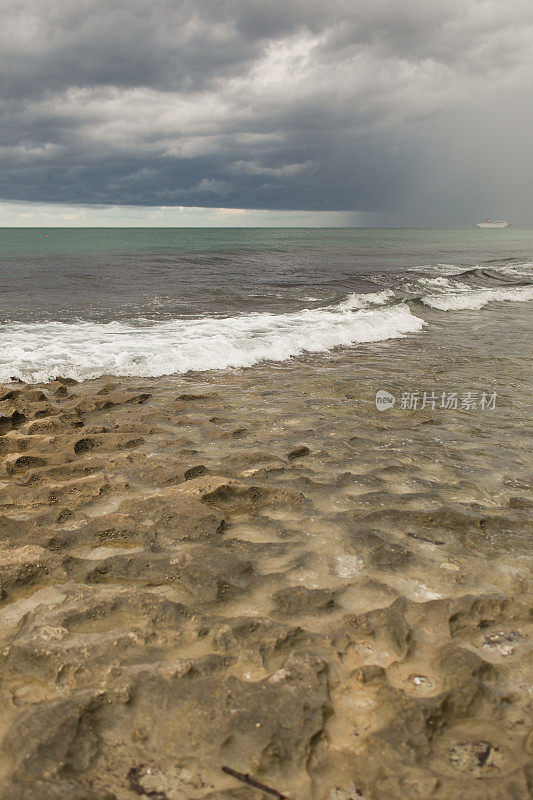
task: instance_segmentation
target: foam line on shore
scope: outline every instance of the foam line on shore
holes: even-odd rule
[[[406,304],[398,304],[379,308],[351,311],[338,306],[281,314],[259,313],[223,318],[180,319],[162,323],[144,324],[78,322],[14,323],[3,326],[4,345],[0,358],[0,381],[7,381],[13,377],[29,382],[44,382],[60,375],[80,380],[94,378],[104,374],[123,376],[155,377],[170,374],[236,367],[247,367],[264,360],[283,361],[306,352],[325,352],[337,346],[386,340],[421,331],[426,322],[413,314]]]

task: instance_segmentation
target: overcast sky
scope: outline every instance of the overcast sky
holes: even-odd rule
[[[2,19],[0,35],[0,224],[38,224],[48,217],[60,224],[144,224],[325,224],[468,225],[482,216],[504,216],[517,225],[533,225],[533,0],[173,0],[0,0]]]

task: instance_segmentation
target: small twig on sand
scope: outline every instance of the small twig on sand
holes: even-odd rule
[[[287,796],[270,787],[269,787],[253,778],[248,774],[244,774],[236,771],[229,767],[223,766],[222,770],[226,773],[252,786],[272,795],[279,800],[290,800]]]

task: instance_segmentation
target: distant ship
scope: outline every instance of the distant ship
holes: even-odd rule
[[[506,221],[498,220],[493,221],[488,218],[485,221],[476,223],[476,227],[481,228],[503,228],[508,227],[510,223]]]

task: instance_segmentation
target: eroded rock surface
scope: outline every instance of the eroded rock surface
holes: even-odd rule
[[[20,383],[0,388],[0,687],[2,707],[0,769],[4,800],[258,800],[266,794],[222,772],[223,765],[250,775],[294,800],[477,800],[526,799],[531,791],[530,625],[526,591],[526,538],[530,509],[525,471],[488,473],[499,452],[474,454],[466,470],[454,449],[437,463],[428,449],[436,427],[441,441],[453,436],[437,418],[393,413],[386,420],[359,408],[353,386],[296,380],[279,395],[272,392],[269,372],[220,376],[215,384],[192,379],[57,381],[37,388]],[[391,441],[403,443],[391,454]]]

